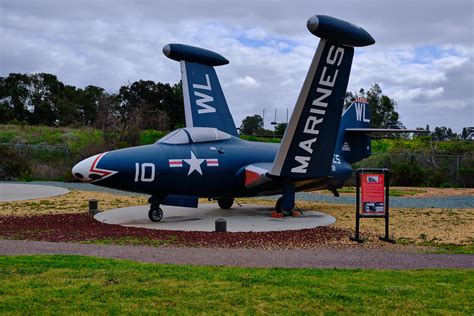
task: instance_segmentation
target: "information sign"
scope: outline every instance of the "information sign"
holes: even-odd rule
[[[385,205],[385,181],[383,173],[373,174],[375,173],[360,173],[361,180],[361,184],[362,194],[361,198],[362,202],[362,206],[361,213],[364,215],[377,215],[384,216],[385,210],[384,203]]]
[[[388,169],[364,168],[356,169],[356,223],[355,236],[350,237],[351,240],[359,242],[364,242],[364,239],[360,239],[360,218],[385,218],[385,236],[378,237],[385,242],[395,243],[395,240],[389,237],[389,183],[390,173]]]

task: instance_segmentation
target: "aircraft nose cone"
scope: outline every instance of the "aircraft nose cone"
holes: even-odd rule
[[[72,169],[72,173],[75,178],[80,181],[85,182],[92,182],[100,180],[112,175],[116,173],[117,171],[102,169],[98,167],[99,161],[108,153],[107,152],[98,154],[85,159],[76,164]]]
[[[95,160],[97,159],[99,155],[95,155],[95,156],[90,157],[81,161],[75,165],[72,169],[72,173],[75,178],[80,181],[84,182],[88,182],[92,180],[90,177],[90,173],[93,168],[92,169]]]

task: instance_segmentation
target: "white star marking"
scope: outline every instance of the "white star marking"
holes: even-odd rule
[[[202,175],[201,164],[206,160],[204,159],[197,159],[194,153],[191,150],[191,158],[189,159],[182,159],[191,167],[189,168],[188,177],[192,172],[196,171],[200,174]]]

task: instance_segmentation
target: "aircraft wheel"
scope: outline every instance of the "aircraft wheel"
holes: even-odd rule
[[[277,200],[275,208],[276,212],[281,213],[282,213],[283,209],[282,211],[282,207],[283,197],[281,197]]]
[[[282,216],[292,216],[293,211],[287,211],[283,210],[282,206],[283,198],[284,197],[281,197],[277,200],[275,208],[276,212],[282,214]]]
[[[163,217],[163,212],[161,208],[159,207],[155,207],[151,206],[149,211],[148,214],[149,219],[153,222],[160,222]]]
[[[234,200],[233,198],[221,198],[223,199],[218,199],[218,204],[221,209],[229,209],[233,206]]]

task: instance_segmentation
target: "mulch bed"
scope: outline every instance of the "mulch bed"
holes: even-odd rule
[[[106,224],[97,221],[86,214],[52,214],[48,215],[20,217],[16,216],[0,216],[0,238],[33,240],[59,242],[81,242],[108,239],[122,240],[129,238],[141,240],[146,244],[155,241],[176,246],[236,248],[312,248],[320,246],[335,246],[347,240],[350,233],[348,230],[332,227],[322,227],[291,231],[269,232],[220,233],[212,232],[190,232],[126,227],[118,225]]]

